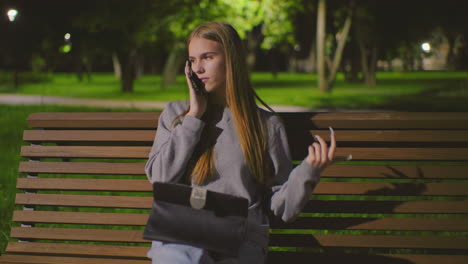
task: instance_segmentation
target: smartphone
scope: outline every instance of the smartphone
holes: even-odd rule
[[[189,78],[191,82],[192,86],[195,91],[197,95],[201,96],[206,95],[206,89],[205,91],[204,83],[199,79],[195,73],[193,73],[192,68],[191,62],[188,60],[187,60],[189,68]]]

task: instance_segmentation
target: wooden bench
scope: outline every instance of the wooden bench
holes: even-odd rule
[[[313,133],[328,138],[328,126],[334,127],[338,140],[338,155],[353,154],[353,161],[337,163],[327,168],[323,173],[321,181],[299,218],[292,224],[273,223],[268,263],[435,263],[468,263],[468,113],[391,113],[282,113],[288,132],[292,155],[295,160],[304,158]],[[18,166],[21,173],[17,183],[16,209],[13,216],[14,225],[11,230],[11,240],[6,249],[6,254],[0,257],[0,263],[68,263],[72,264],[109,263],[151,263],[145,256],[150,244],[142,239],[142,232],[152,200],[151,187],[144,175],[144,165],[154,137],[159,113],[37,113],[29,116],[28,121],[31,130],[24,131],[24,141],[30,144],[21,148],[21,156],[27,159]]]

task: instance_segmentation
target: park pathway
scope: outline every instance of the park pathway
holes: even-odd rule
[[[0,94],[0,104],[19,105],[55,105],[78,106],[100,107],[107,108],[122,108],[146,110],[157,109],[164,109],[166,102],[155,101],[121,100],[94,99],[63,97],[52,96],[32,95],[6,94]],[[312,109],[306,107],[292,106],[286,106],[272,105],[273,110],[280,112],[305,112],[312,111]]]

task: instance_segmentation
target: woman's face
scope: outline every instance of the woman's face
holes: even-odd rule
[[[218,42],[199,37],[191,38],[188,49],[189,59],[192,64],[192,70],[202,81],[205,85],[205,88],[208,93],[214,93],[225,96],[226,73],[225,64],[225,54],[222,45]]]

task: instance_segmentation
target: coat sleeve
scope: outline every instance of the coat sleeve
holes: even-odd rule
[[[269,150],[270,157],[273,165],[273,184],[271,188],[272,194],[270,208],[276,216],[280,217],[283,221],[288,222],[292,221],[296,218],[308,201],[313,190],[319,181],[321,169],[315,167],[309,164],[304,160],[297,166],[293,169],[286,132],[283,123],[279,120],[274,124],[272,137],[270,137]]]
[[[175,102],[169,102],[160,116],[156,135],[148,160],[145,166],[145,171],[148,178],[152,183],[156,181],[161,182],[178,182],[184,174],[187,165],[200,138],[201,133],[205,124],[202,120],[186,115],[181,123],[173,127],[173,120],[180,114],[175,109]]]

